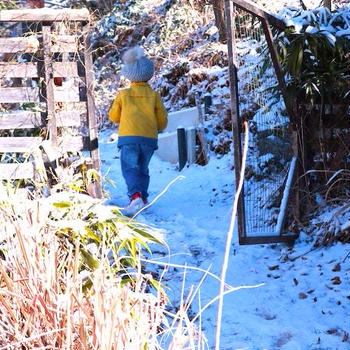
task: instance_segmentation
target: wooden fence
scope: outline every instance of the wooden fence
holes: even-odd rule
[[[1,157],[0,170],[0,179],[16,179],[37,178],[44,170],[42,158],[57,163],[61,156],[78,152],[88,152],[93,168],[99,173],[98,128],[93,97],[93,70],[89,39],[89,12],[85,9],[54,10],[50,9],[27,9],[25,10],[8,10],[0,11],[0,150]],[[94,185],[94,196],[101,197],[101,184],[97,181]]]

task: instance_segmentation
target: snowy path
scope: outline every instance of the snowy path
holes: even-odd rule
[[[316,250],[291,262],[287,257],[296,256],[308,251],[313,245],[303,233],[292,251],[283,245],[238,246],[236,233],[231,249],[230,263],[226,282],[233,286],[246,286],[264,283],[261,287],[236,291],[226,296],[224,302],[221,350],[256,350],[260,349],[307,350],[315,349],[344,350],[349,348],[349,279],[349,260],[342,262],[350,251],[350,246],[338,244],[328,249]],[[166,242],[169,246],[170,256],[164,256],[164,249],[160,249],[152,258],[177,264],[200,267],[218,275],[220,271],[233,198],[233,175],[229,158],[212,159],[207,167],[195,166],[183,170],[184,179],[175,183],[152,207],[139,216],[139,220],[164,230]],[[100,136],[100,150],[103,163],[102,172],[117,183],[117,188],[109,187],[113,203],[125,204],[127,200],[125,187],[120,171],[120,166],[115,143],[107,143],[108,132]],[[180,174],[173,166],[154,157],[151,162],[150,199],[154,198],[168,183]],[[170,268],[163,281],[171,287],[168,296],[175,302],[180,300],[183,277],[183,269]],[[202,314],[203,327],[211,349],[213,347],[216,311],[216,302]],[[217,294],[219,286],[216,280],[208,276],[201,288],[201,305],[203,306]],[[185,294],[189,291],[190,285],[196,286],[204,273],[187,270]],[[195,314],[198,306],[197,300],[192,307]]]

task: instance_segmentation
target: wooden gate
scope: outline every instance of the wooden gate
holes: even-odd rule
[[[295,132],[291,130],[288,116],[281,116],[270,101],[272,94],[268,95],[267,90],[272,89],[271,85],[263,85],[263,81],[270,80],[279,87],[280,100],[285,102],[285,107],[289,116],[292,111],[285,98],[285,81],[280,68],[276,51],[273,41],[272,28],[282,30],[286,27],[281,20],[266,12],[249,1],[239,0],[225,0],[225,12],[226,16],[231,97],[231,109],[234,145],[234,153],[236,188],[239,182],[242,163],[242,154],[241,135],[243,121],[247,121],[250,126],[249,157],[246,168],[245,183],[239,198],[238,209],[238,231],[240,244],[250,244],[284,242],[292,242],[297,236],[285,230],[286,215],[291,212],[290,204],[291,194],[297,193],[293,189],[298,153]],[[268,73],[266,78],[266,69],[271,69]],[[260,58],[265,56],[265,61]]]
[[[0,169],[0,179],[24,179],[37,177],[43,169],[41,152],[45,152],[52,165],[63,155],[76,153],[80,155],[85,153],[91,158],[92,166],[99,173],[98,129],[93,96],[93,70],[88,33],[90,13],[85,9],[71,9],[57,10],[45,9],[6,10],[0,11],[0,151],[1,158]],[[95,181],[93,195],[99,198],[102,194],[100,181]]]

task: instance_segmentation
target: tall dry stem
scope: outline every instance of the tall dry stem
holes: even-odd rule
[[[248,123],[244,122],[245,129],[244,146],[242,160],[242,166],[240,172],[239,184],[237,188],[234,200],[230,224],[226,239],[225,250],[221,273],[220,278],[219,300],[218,305],[217,318],[215,338],[215,350],[220,350],[220,344],[221,324],[223,304],[226,273],[228,266],[229,256],[233,233],[235,224],[235,220],[237,212],[238,201],[243,185],[245,169],[247,153],[248,151],[248,138],[249,132],[248,127]]]

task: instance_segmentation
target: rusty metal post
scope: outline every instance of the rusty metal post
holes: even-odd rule
[[[225,0],[225,8],[228,51],[229,73],[230,84],[231,106],[231,113],[233,136],[234,143],[235,183],[237,189],[239,183],[242,164],[242,150],[241,146],[240,123],[238,89],[237,68],[235,46],[235,25],[232,0]],[[245,215],[244,198],[244,185],[243,187],[238,202],[237,215],[239,242],[243,244],[246,237]]]

